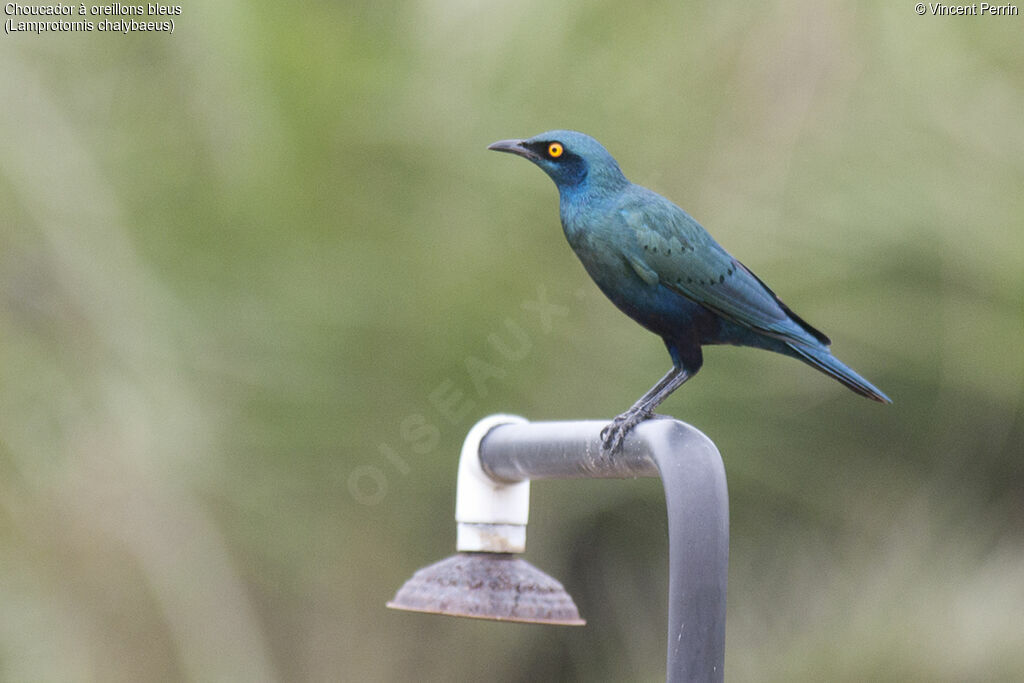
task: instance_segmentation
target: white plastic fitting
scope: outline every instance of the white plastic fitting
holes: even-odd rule
[[[463,552],[523,553],[525,549],[529,504],[529,480],[511,483],[497,481],[485,473],[480,465],[479,451],[482,440],[491,429],[503,424],[528,422],[524,418],[512,415],[496,414],[482,419],[469,431],[462,448],[458,470],[455,518],[457,523],[457,551]]]

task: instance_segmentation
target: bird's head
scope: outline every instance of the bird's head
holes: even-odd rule
[[[615,189],[627,183],[616,161],[598,141],[587,135],[575,131],[552,130],[528,139],[516,139],[502,140],[489,145],[488,149],[516,154],[529,160],[546,172],[556,184],[561,192],[571,191],[585,184],[593,189]]]

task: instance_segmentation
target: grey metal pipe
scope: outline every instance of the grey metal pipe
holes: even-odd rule
[[[668,515],[670,580],[667,668],[668,683],[687,681],[723,681],[724,673],[725,616],[728,556],[728,496],[723,462],[715,444],[696,428],[670,418],[657,418],[640,423],[627,437],[620,452],[609,458],[602,454],[599,434],[605,421],[543,422],[497,425],[480,442],[481,467],[492,477],[506,481],[547,478],[624,478],[661,475],[665,492]]]

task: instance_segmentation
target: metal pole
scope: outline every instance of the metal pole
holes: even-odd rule
[[[669,683],[688,681],[723,681],[728,544],[728,496],[723,462],[715,445],[702,432],[680,421],[658,417],[639,424],[625,440],[622,451],[609,458],[602,453],[599,435],[605,421],[541,422],[499,425],[481,440],[480,459],[483,470],[496,479],[506,481],[549,478],[623,478],[661,475],[666,497],[668,517],[670,571],[667,676]]]

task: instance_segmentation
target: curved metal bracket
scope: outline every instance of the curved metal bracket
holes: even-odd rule
[[[499,481],[511,482],[548,478],[626,478],[661,475],[665,492],[668,516],[670,574],[667,681],[722,681],[724,676],[725,615],[728,555],[728,497],[724,465],[715,444],[696,428],[674,419],[660,417],[640,423],[627,437],[620,452],[610,457],[603,454],[599,435],[605,421],[544,422],[505,424],[493,427],[480,442],[480,460],[483,471]]]

